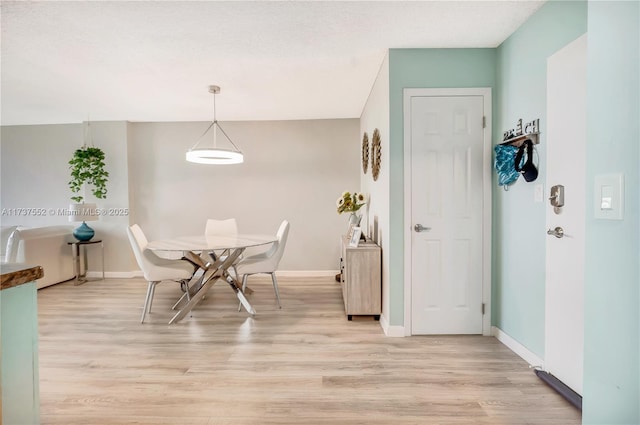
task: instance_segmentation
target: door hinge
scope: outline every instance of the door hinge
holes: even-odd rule
[[[486,116],[483,116],[482,124],[482,128],[486,128]]]
[[[485,303],[482,303],[481,306],[482,315],[486,314],[485,313]]]

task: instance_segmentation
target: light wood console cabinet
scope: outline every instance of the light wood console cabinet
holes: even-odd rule
[[[373,315],[375,319],[379,321],[381,310],[381,248],[373,242],[366,242],[360,241],[359,247],[350,247],[347,236],[341,236],[341,262],[340,267],[342,292],[345,308],[348,320],[352,320],[352,315]]]

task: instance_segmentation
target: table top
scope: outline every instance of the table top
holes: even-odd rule
[[[68,245],[78,244],[79,245],[91,244],[102,243],[102,240],[100,239],[92,239],[88,241],[82,241],[76,240],[67,242]]]
[[[247,234],[239,234],[235,236],[204,235],[180,237],[149,242],[146,248],[156,251],[194,251],[215,250],[244,248],[268,244],[276,241],[277,237],[273,235]]]

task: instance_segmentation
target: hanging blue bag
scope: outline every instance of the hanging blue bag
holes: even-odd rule
[[[495,151],[495,160],[494,164],[498,177],[498,184],[505,187],[505,189],[516,181],[521,174],[515,169],[515,160],[518,150],[515,146],[509,145],[496,145],[494,149]]]

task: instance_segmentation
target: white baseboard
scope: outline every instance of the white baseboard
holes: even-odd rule
[[[290,271],[284,270],[282,271],[277,271],[276,274],[279,277],[334,277],[338,272],[338,270],[292,270]],[[105,272],[105,278],[127,278],[142,277],[143,273],[139,270],[134,271],[124,272]],[[102,278],[102,271],[90,271],[86,274],[88,278]]]
[[[391,326],[388,320],[385,316],[381,314],[379,323],[387,337],[404,337],[405,333],[404,326]]]
[[[277,276],[288,277],[334,277],[340,271],[336,270],[278,270],[276,273]]]
[[[143,277],[142,271],[138,271],[122,272],[105,272],[105,278],[116,278],[121,279],[139,277]],[[100,271],[87,271],[87,278],[102,278],[102,272]]]
[[[516,354],[526,361],[530,366],[535,367],[539,367],[544,369],[544,361],[535,354],[497,327],[493,326],[492,329],[492,335],[502,343]]]

